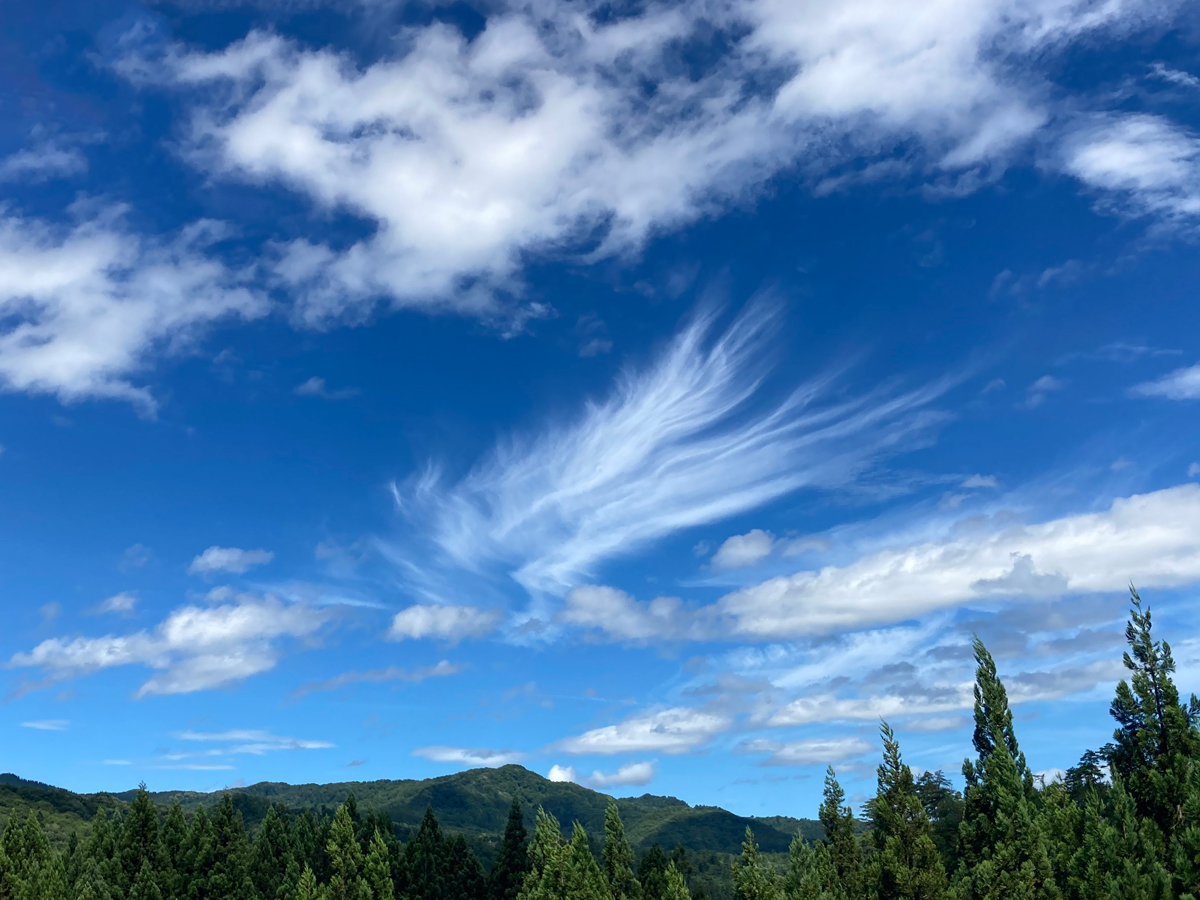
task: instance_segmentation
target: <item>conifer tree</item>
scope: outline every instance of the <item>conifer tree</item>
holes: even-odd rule
[[[444,862],[445,854],[444,839],[439,824],[431,806],[427,806],[421,825],[416,835],[406,844],[404,853],[405,893],[409,900],[441,900],[449,888],[443,884],[445,870]]]
[[[890,726],[883,721],[881,731],[885,756],[877,771],[878,793],[871,804],[872,834],[876,852],[871,861],[871,880],[874,896],[880,900],[942,900],[946,893],[946,874],[933,839],[928,818],[917,794],[911,770],[902,761],[898,743]]]
[[[655,842],[642,858],[638,866],[637,877],[643,900],[663,900],[666,889],[666,871],[669,861],[659,844]]]
[[[188,886],[188,897],[197,900],[207,900],[214,895],[210,888],[210,880],[215,866],[215,836],[212,823],[202,805],[193,816],[185,848],[185,862],[184,873]]]
[[[783,891],[788,900],[849,900],[849,896],[839,876],[827,843],[809,844],[798,830],[792,841],[789,850],[789,867]]]
[[[375,831],[364,866],[364,876],[369,887],[372,900],[394,900],[395,892],[389,851],[380,831]]]
[[[489,875],[488,890],[489,900],[515,900],[523,885],[526,874],[529,870],[529,859],[527,835],[519,800],[514,797],[510,810],[504,833],[496,860]]]
[[[177,800],[171,805],[161,830],[162,869],[160,880],[165,895],[172,898],[183,896],[185,892],[186,849],[188,837],[188,826],[181,806]]]
[[[162,849],[158,821],[158,812],[150,798],[146,786],[143,782],[138,788],[124,821],[120,852],[122,876],[122,887],[131,892],[134,883],[148,862],[151,875],[155,877],[162,864]]]
[[[1069,900],[1077,900],[1079,889],[1079,870],[1083,863],[1081,854],[1084,812],[1082,805],[1073,798],[1072,790],[1065,782],[1055,780],[1039,792],[1037,818],[1038,826],[1046,841],[1047,852],[1053,873],[1061,895]],[[1095,792],[1084,795],[1083,800],[1085,805]]]
[[[535,822],[534,834],[529,846],[530,868],[519,896],[520,900],[554,900],[563,896],[565,881],[565,850],[559,821],[552,815],[539,806]]]
[[[1136,805],[1119,775],[1114,775],[1112,786],[1104,799],[1094,792],[1090,797],[1084,815],[1084,831],[1078,883],[1080,895],[1087,900],[1170,900],[1173,896],[1171,877],[1163,861],[1163,846],[1161,833],[1152,819],[1138,819]]]
[[[610,799],[605,814],[605,840],[603,850],[604,871],[609,888],[614,900],[636,900],[640,894],[640,888],[634,875],[632,866],[634,859],[632,850],[627,839],[616,802]]]
[[[260,825],[251,849],[249,867],[251,879],[260,896],[266,900],[276,900],[287,881],[289,867],[295,866],[287,813],[272,804]]]
[[[298,900],[324,900],[325,894],[318,886],[317,880],[311,867],[306,864],[298,882],[296,896]]]
[[[782,894],[780,890],[776,873],[760,859],[758,846],[755,842],[752,830],[747,826],[740,859],[732,865],[733,877],[734,900],[782,900]]]
[[[1130,679],[1119,683],[1110,711],[1118,726],[1114,734],[1114,742],[1105,748],[1113,771],[1124,780],[1125,787],[1136,803],[1138,815],[1152,819],[1168,840],[1181,822],[1184,805],[1187,799],[1189,769],[1200,753],[1200,737],[1195,721],[1200,713],[1200,702],[1193,694],[1189,706],[1181,704],[1178,691],[1171,677],[1176,669],[1169,644],[1153,639],[1150,609],[1144,609],[1138,592],[1131,587],[1131,611],[1125,634],[1130,649],[1123,654],[1124,665],[1131,673]]]
[[[467,844],[463,836],[459,834],[444,842],[440,866],[440,880],[445,900],[486,900],[487,886],[487,876],[482,866]]]
[[[680,871],[673,860],[669,864],[666,871],[666,889],[664,895],[664,900],[692,900],[684,874]]]
[[[144,858],[138,872],[133,881],[127,896],[129,900],[163,900],[163,894],[158,884],[156,874],[149,859]]]
[[[565,898],[572,900],[610,900],[611,896],[606,879],[592,852],[587,834],[580,822],[575,822],[573,829],[572,839],[566,849],[565,862]]]
[[[819,810],[819,819],[824,829],[830,857],[837,875],[837,880],[850,897],[857,897],[862,890],[864,879],[862,856],[862,849],[857,836],[857,823],[852,811],[844,802],[845,796],[832,768],[828,766],[823,789],[823,801]]]
[[[1033,814],[1033,777],[1017,744],[1006,692],[996,673],[994,661],[978,637],[973,645],[977,664],[974,706],[976,762],[964,761],[963,772],[967,782],[964,817],[960,829],[962,853],[954,883],[954,896],[960,900],[1057,900],[1059,892],[1043,836]]]
[[[327,893],[329,900],[370,900],[370,889],[363,875],[363,856],[348,804],[343,803],[338,809],[333,821],[328,842],[331,874]]]
[[[249,878],[248,867],[249,844],[242,816],[233,805],[232,797],[226,792],[218,805],[212,822],[211,865],[208,877],[208,897],[212,900],[240,900],[253,896],[253,886]]]

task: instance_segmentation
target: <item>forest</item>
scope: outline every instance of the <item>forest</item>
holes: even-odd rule
[[[300,811],[269,801],[251,827],[230,792],[212,806],[178,797],[165,810],[144,787],[120,803],[70,798],[90,819],[86,829],[50,834],[44,808],[10,809],[0,843],[0,900],[725,900],[1003,900],[1196,900],[1200,893],[1200,700],[1179,698],[1170,645],[1153,637],[1151,615],[1134,590],[1124,656],[1127,678],[1119,683],[1109,711],[1116,725],[1111,743],[1085,753],[1061,780],[1037,779],[1020,749],[1005,688],[987,648],[976,638],[973,753],[963,764],[964,791],[955,790],[943,772],[915,774],[904,762],[894,730],[884,721],[876,793],[855,816],[832,769],[826,775],[818,829],[796,827],[787,854],[762,851],[752,825],[774,830],[764,819],[746,826],[740,853],[723,858],[723,878],[705,877],[718,853],[699,854],[683,839],[668,853],[656,842],[638,853],[629,839],[618,803],[609,798],[599,834],[575,820],[567,831],[554,815],[539,805],[530,834],[520,801],[513,797],[505,826],[486,867],[463,833],[444,832],[431,806],[414,829],[399,829],[385,810],[362,809],[352,793],[334,809],[312,805]],[[57,789],[41,786],[13,796],[33,798]]]

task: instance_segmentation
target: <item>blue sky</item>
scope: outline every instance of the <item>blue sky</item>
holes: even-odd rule
[[[425,777],[506,761],[617,793],[659,792],[752,814],[814,815],[827,763],[859,802],[872,790],[880,716],[893,723],[911,765],[956,773],[969,749],[970,635],[986,639],[1016,703],[1020,739],[1036,770],[1062,769],[1107,740],[1129,581],[1137,583],[1175,649],[1185,692],[1200,682],[1195,595],[1200,578],[1200,361],[1197,236],[1200,232],[1200,18],[1185,3],[980,0],[970,3],[844,2],[418,4],[8,3],[0,66],[0,554],[3,769],[75,789],[216,788],[239,783]]]

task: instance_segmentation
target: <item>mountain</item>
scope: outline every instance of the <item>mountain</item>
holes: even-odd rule
[[[475,769],[427,780],[390,780],[294,785],[264,782],[228,791],[252,831],[272,804],[280,804],[295,812],[309,807],[331,813],[352,792],[362,810],[372,809],[389,814],[402,839],[417,828],[426,808],[431,806],[445,830],[462,832],[486,862],[490,862],[514,797],[521,801],[530,828],[539,805],[556,816],[568,832],[573,822],[579,820],[594,838],[602,837],[604,811],[610,796],[572,783],[553,782],[516,764],[493,769]],[[616,800],[632,845],[644,851],[657,842],[668,849],[680,844],[697,853],[738,853],[747,825],[751,826],[763,852],[785,853],[797,828],[811,841],[822,835],[819,823],[808,819],[741,817],[719,807],[692,806],[677,798],[647,795]],[[16,807],[35,807],[54,822],[53,832],[64,834],[89,822],[99,807],[123,807],[135,793],[81,795],[7,774],[0,777],[0,822]],[[192,792],[168,791],[151,794],[155,802],[164,808],[177,801],[188,811],[216,803],[218,795]]]

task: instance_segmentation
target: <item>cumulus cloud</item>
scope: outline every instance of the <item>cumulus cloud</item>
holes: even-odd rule
[[[434,557],[424,548],[391,547],[390,555],[415,576],[432,578],[449,571],[473,573],[500,567],[531,592],[560,596],[587,578],[601,562],[634,551],[666,535],[752,509],[802,487],[843,487],[880,457],[924,441],[943,418],[926,407],[950,385],[945,382],[899,395],[882,387],[859,397],[834,396],[836,378],[819,377],[772,403],[765,395],[767,339],[777,324],[778,308],[765,301],[750,304],[723,333],[714,335],[716,316],[706,312],[687,325],[649,368],[626,371],[607,400],[591,403],[574,421],[550,424],[531,436],[503,442],[459,482],[447,485],[435,470],[395,493],[399,508],[413,523],[410,533],[431,536],[440,554]]]
[[[124,229],[118,208],[68,228],[13,216],[0,216],[0,387],[8,390],[56,395],[64,403],[97,397],[129,400],[151,413],[156,403],[147,389],[132,382],[133,375],[147,367],[154,351],[179,352],[194,342],[208,325],[224,318],[254,319],[266,314],[269,306],[262,295],[247,285],[247,274],[229,270],[207,252],[222,233],[219,225],[209,222],[196,223],[165,244],[138,237]]]
[[[728,619],[731,634],[745,638],[775,639],[900,621],[987,597],[1023,597],[1124,590],[1131,579],[1141,587],[1169,587],[1200,581],[1200,486],[1190,484],[1115,500],[1107,511],[1067,516],[1036,525],[1021,525],[876,552],[843,566],[834,566],[771,579],[728,594],[717,603],[718,612]]]
[[[1173,3],[987,0],[966,5],[854,0],[836,5],[785,0],[740,0],[726,4],[647,4],[636,16],[596,16],[598,4],[526,4],[495,8],[473,40],[442,23],[408,29],[400,52],[364,66],[331,49],[315,49],[260,31],[213,53],[171,52],[162,64],[130,59],[122,67],[132,76],[193,89],[192,160],[226,177],[288,185],[322,207],[348,209],[375,223],[375,233],[344,250],[298,237],[282,249],[274,275],[302,297],[296,314],[310,324],[364,316],[381,297],[396,306],[455,309],[484,317],[499,312],[496,290],[519,294],[518,265],[526,255],[562,253],[600,234],[600,255],[637,247],[656,231],[683,223],[754,190],[781,169],[799,164],[826,191],[857,180],[902,177],[914,170],[945,182],[943,190],[968,190],[1000,166],[1051,118],[1050,92],[1036,74],[1038,57],[1081,36],[1112,36],[1173,14]],[[1065,155],[1063,166],[1090,184],[1129,194],[1128,178],[1113,175],[1115,151],[1083,136]],[[714,29],[726,37],[727,50],[700,68],[677,65],[678,51]]]
[[[113,613],[127,615],[133,612],[137,603],[136,595],[127,591],[123,591],[104,600],[97,608],[97,612],[102,614]]]
[[[755,739],[741,743],[737,749],[747,754],[770,754],[760,765],[767,766],[794,766],[827,765],[862,756],[877,749],[870,742],[858,737],[822,738],[783,742],[764,739]]]
[[[498,767],[518,762],[524,758],[524,754],[506,750],[498,750],[478,748],[464,748],[449,746],[438,745],[418,748],[412,751],[412,755],[435,761],[478,767]]]
[[[436,638],[454,642],[470,637],[481,637],[493,631],[499,623],[500,613],[495,610],[486,610],[468,606],[415,605],[402,610],[394,616],[387,636],[393,640]]]
[[[285,604],[272,596],[258,597],[244,595],[235,602],[205,608],[186,606],[176,609],[152,631],[100,637],[52,638],[40,643],[29,652],[15,654],[8,664],[13,667],[34,667],[42,669],[51,682],[119,666],[142,665],[156,671],[139,689],[136,696],[185,693],[225,686],[273,668],[278,659],[277,639],[289,637],[298,638],[311,635],[329,620],[330,612],[299,604]]]
[[[696,615],[677,598],[659,597],[647,603],[640,602],[621,590],[612,587],[599,585],[587,585],[574,588],[567,593],[564,607],[557,615],[557,621],[576,627],[599,630],[616,640],[640,643],[656,639],[667,640],[703,637],[706,632]]]
[[[1088,185],[1101,190],[1101,206],[1135,215],[1155,215],[1167,221],[1193,221],[1200,213],[1200,138],[1163,117],[1145,114],[1101,115],[1079,129],[1067,143],[1065,169]]]
[[[652,781],[656,773],[656,764],[652,761],[630,763],[619,767],[614,773],[606,773],[595,769],[590,776],[581,777],[574,766],[553,765],[547,776],[548,780],[555,782],[565,782],[581,784],[597,789],[626,786],[644,786]]]
[[[260,549],[250,550],[212,546],[194,558],[188,569],[188,574],[210,575],[222,572],[237,574],[243,574],[251,568],[269,563],[275,556],[272,552]]]
[[[364,683],[383,683],[393,681],[408,683],[419,683],[430,678],[446,677],[460,673],[463,669],[462,665],[453,664],[446,660],[441,660],[435,665],[408,669],[392,666],[381,669],[361,671],[349,671],[325,680],[304,684],[293,690],[291,696],[296,700],[313,692],[334,691],[351,684]]]
[[[62,148],[52,142],[47,142],[35,148],[18,151],[0,160],[0,182],[18,180],[27,183],[80,174],[87,170],[87,159],[77,148]]]
[[[1137,385],[1130,390],[1134,396],[1147,397],[1160,397],[1172,400],[1185,400],[1200,399],[1200,365],[1179,368],[1156,380]]]
[[[770,555],[775,543],[774,535],[761,529],[754,529],[745,534],[732,536],[724,541],[713,556],[712,563],[715,568],[730,569],[741,568],[755,565]]]
[[[733,719],[724,713],[679,707],[647,711],[630,718],[620,723],[591,730],[581,735],[563,740],[556,746],[567,753],[607,755],[628,752],[660,752],[668,754],[685,753],[708,744],[715,737],[732,727]]]

